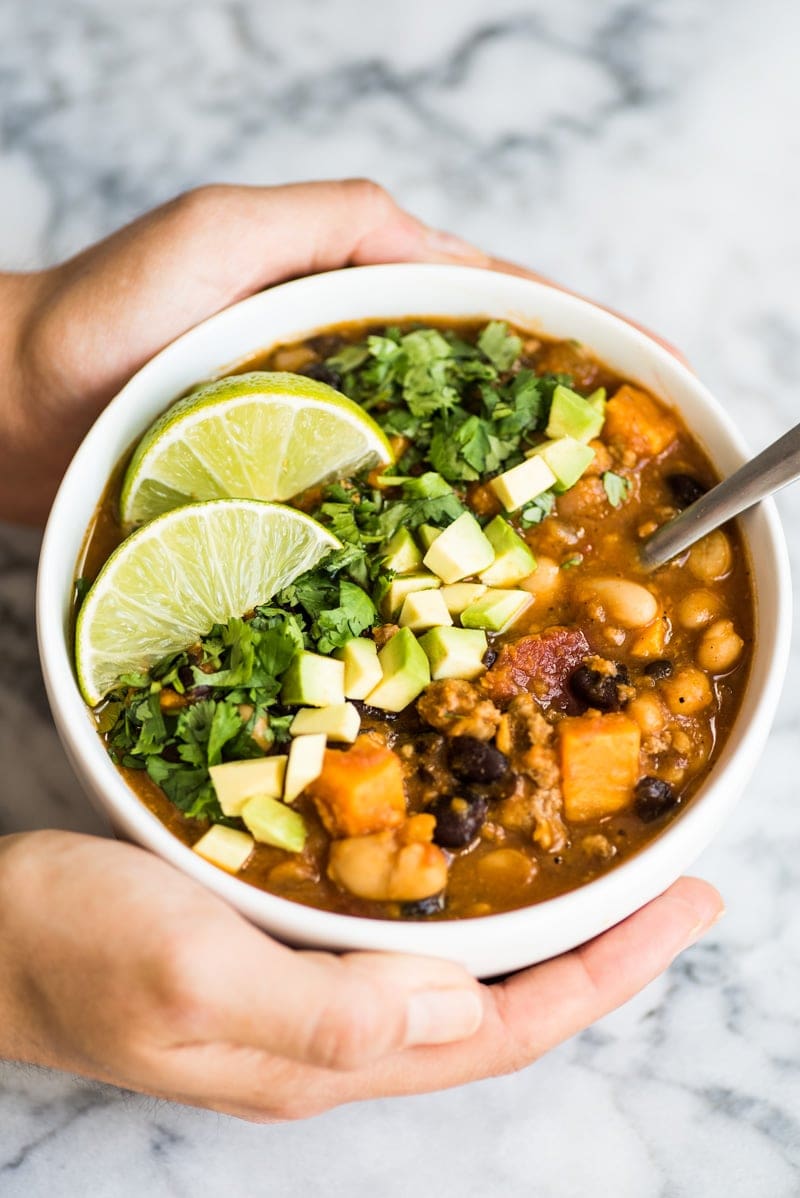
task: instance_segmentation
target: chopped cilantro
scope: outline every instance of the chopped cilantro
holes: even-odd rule
[[[583,560],[583,554],[577,553],[565,560],[561,564],[561,569],[568,569],[573,568],[581,564]]]
[[[617,508],[622,504],[629,494],[631,487],[631,482],[626,478],[612,471],[607,471],[602,474],[602,481],[605,492],[612,507]]]
[[[501,321],[492,321],[484,328],[477,341],[478,348],[498,371],[507,371],[513,366],[519,356],[522,346],[521,338],[510,333],[507,325]]]
[[[312,628],[312,634],[317,640],[316,648],[319,653],[325,654],[345,644],[348,640],[358,636],[376,622],[377,614],[375,606],[369,595],[356,585],[343,578],[339,585],[339,605],[321,611]]]
[[[519,516],[520,523],[524,526],[531,526],[539,523],[554,510],[555,494],[551,491],[545,491],[539,495],[520,511]]]
[[[359,347],[346,347],[326,363],[341,374],[343,390],[370,412],[387,434],[403,436],[409,440],[398,465],[403,473],[414,467],[432,466],[450,483],[474,482],[520,460],[526,443],[546,425],[553,388],[558,383],[572,381],[561,375],[537,375],[520,365],[521,340],[501,321],[487,323],[475,344],[468,344],[452,332],[418,328],[405,333],[390,327],[382,336],[371,336]]]
[[[385,567],[385,545],[400,526],[412,531],[424,524],[444,529],[465,511],[466,488],[518,463],[546,428],[555,385],[572,382],[566,375],[536,374],[523,363],[521,340],[502,320],[488,323],[473,344],[449,330],[389,328],[341,348],[326,364],[342,379],[342,389],[374,417],[386,434],[403,439],[394,474],[343,479],[327,486],[311,514],[337,537],[342,545],[251,614],[214,627],[194,645],[157,663],[149,672],[124,675],[98,715],[112,759],[128,768],[144,770],[188,817],[226,822],[211,783],[208,769],[223,762],[257,757],[288,741],[293,712],[280,705],[282,675],[301,648],[327,655],[377,624],[377,604],[393,576]],[[521,526],[536,525],[554,509],[554,494],[546,491],[520,512]],[[614,507],[628,494],[628,481],[608,471],[602,481]],[[578,555],[561,564],[566,569],[583,559]]]

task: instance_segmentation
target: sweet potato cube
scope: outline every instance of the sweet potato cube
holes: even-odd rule
[[[307,787],[306,792],[313,799],[321,820],[329,833],[334,838],[362,836],[399,826],[406,819],[406,805],[401,762],[394,751],[362,735],[348,751],[326,749],[321,774]]]
[[[678,428],[674,420],[658,406],[647,393],[628,384],[623,384],[607,404],[603,438],[608,442],[633,451],[640,458],[655,457],[664,451],[677,436]]]
[[[564,719],[558,726],[563,798],[565,815],[569,820],[580,821],[600,818],[624,808],[631,802],[639,771],[640,730],[637,724],[623,714],[598,715]]]
[[[653,659],[662,656],[665,650],[668,627],[666,617],[659,616],[642,630],[636,637],[630,648],[632,656],[644,659]]]

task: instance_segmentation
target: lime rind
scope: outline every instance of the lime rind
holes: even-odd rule
[[[390,443],[378,425],[354,402],[320,381],[284,372],[253,372],[221,379],[200,388],[181,399],[156,420],[139,443],[123,479],[120,502],[121,519],[126,528],[142,524],[173,507],[198,500],[233,497],[286,501],[311,486],[393,461]]]
[[[241,616],[269,599],[341,544],[330,532],[302,512],[276,503],[234,498],[189,504],[160,515],[125,539],[106,561],[80,609],[76,626],[75,657],[79,687],[88,705],[96,706],[124,673],[144,672],[164,657],[187,648],[214,625]]]

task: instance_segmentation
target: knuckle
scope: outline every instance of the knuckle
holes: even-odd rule
[[[168,205],[178,217],[192,227],[204,224],[215,219],[221,205],[232,190],[229,186],[221,184],[205,184],[189,190],[179,195]]]
[[[341,185],[350,201],[380,214],[388,211],[394,208],[394,201],[386,189],[376,181],[366,177],[355,177],[342,180]]]
[[[390,1005],[386,1003],[362,1001],[357,1003],[339,1002],[324,1009],[309,1032],[308,1057],[322,1067],[345,1071],[358,1068],[380,1055],[388,1046],[387,1041],[394,1029]]]
[[[172,1033],[189,1035],[198,1025],[201,1017],[202,1005],[196,974],[197,947],[195,942],[190,946],[185,935],[166,933],[157,938],[148,953],[144,965],[144,990],[149,1000],[148,1004],[162,1022]]]

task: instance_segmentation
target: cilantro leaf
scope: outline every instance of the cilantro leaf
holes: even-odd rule
[[[436,470],[448,481],[476,481],[484,473],[488,456],[492,448],[488,422],[475,415],[466,416],[459,421],[444,419],[437,422],[428,453],[429,460]]]
[[[520,523],[524,526],[531,526],[539,523],[552,512],[555,504],[555,494],[551,491],[545,491],[539,495],[521,510],[519,514]]]
[[[521,351],[522,343],[519,337],[510,333],[507,324],[502,321],[493,321],[486,325],[479,337],[477,344],[479,349],[499,371],[504,372],[510,369],[516,361]]]
[[[326,654],[339,647],[374,624],[377,619],[377,611],[371,598],[357,585],[343,579],[339,585],[339,606],[321,611],[312,628],[312,633],[317,639],[317,652]]]
[[[207,748],[207,764],[211,766],[219,764],[222,759],[222,748],[240,732],[243,722],[237,707],[227,701],[217,701],[209,733]]]
[[[612,471],[606,471],[601,476],[604,489],[611,506],[617,509],[627,499],[631,488],[630,480]]]

